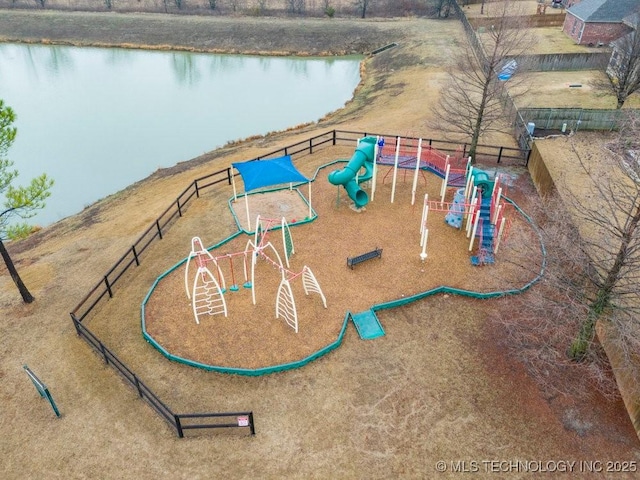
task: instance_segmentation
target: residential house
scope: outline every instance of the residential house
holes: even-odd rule
[[[621,62],[627,61],[630,58],[638,58],[640,55],[640,38],[638,38],[640,26],[640,12],[628,16],[623,19],[623,23],[630,28],[630,32],[611,42],[612,53],[607,71],[610,75],[620,71],[623,65]]]
[[[573,1],[572,5],[566,9],[566,15],[562,30],[578,44],[593,46],[605,46],[631,31],[630,27],[623,22],[624,18],[640,10],[640,0],[582,0],[578,1]]]

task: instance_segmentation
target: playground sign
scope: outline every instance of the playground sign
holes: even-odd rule
[[[34,385],[39,394],[48,401],[57,417],[61,416],[59,411],[46,385],[31,371],[27,365],[24,365],[23,368],[27,374]]]
[[[237,416],[237,421],[238,427],[248,427],[249,425],[249,417],[247,416],[239,416],[238,418]]]

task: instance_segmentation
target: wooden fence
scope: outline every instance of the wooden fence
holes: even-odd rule
[[[525,122],[534,124],[537,129],[574,131],[583,130],[606,130],[610,131],[618,128],[619,122],[623,119],[625,112],[621,110],[611,109],[612,110],[597,109],[561,108],[557,109],[549,108],[522,108],[520,112]]]
[[[513,28],[527,28],[546,27],[561,26],[563,25],[566,13],[554,13],[553,14],[537,15],[538,14],[528,15],[514,16]],[[472,28],[480,33],[485,29],[491,28],[492,25],[496,24],[499,20],[497,17],[472,17],[468,19]]]
[[[588,70],[604,70],[608,65],[611,53],[608,51],[593,53],[546,54],[542,55],[526,55],[513,58],[518,62],[518,69],[522,71],[565,71]]]

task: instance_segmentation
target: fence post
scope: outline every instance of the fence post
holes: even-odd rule
[[[183,430],[181,425],[180,418],[178,415],[174,414],[174,420],[176,428],[179,438],[183,438],[184,437]]]
[[[249,419],[250,431],[251,435],[255,435],[255,428],[254,421],[253,412],[249,412]]]
[[[79,323],[80,323],[76,318],[74,314],[75,313],[70,313],[74,326],[79,337],[80,336],[81,336],[80,328]]]
[[[137,377],[134,373],[133,377],[135,386],[138,392],[140,397],[143,398],[143,393],[140,387],[140,385]]]
[[[100,350],[104,358],[105,364],[107,364],[108,366],[109,362],[108,357],[106,353],[106,350],[103,343],[101,342],[99,342],[100,348]]]
[[[134,244],[132,247],[132,250],[134,257],[136,265],[136,266],[140,266],[140,264],[137,252]]]
[[[463,151],[462,158],[465,158],[466,156],[466,152],[467,144],[465,143],[463,147]]]
[[[161,239],[163,239],[161,228],[159,221],[159,219],[157,219],[155,223],[156,223],[157,228],[160,240]]]
[[[332,133],[333,133],[332,136],[332,143],[334,147],[336,144],[336,130],[334,129]]]
[[[199,198],[199,189],[198,185],[197,180],[194,180],[195,194],[196,192],[196,198]]]
[[[313,140],[311,137],[309,140],[309,154],[313,154]]]
[[[109,284],[107,276],[104,276],[104,281],[110,298],[113,298],[113,292],[112,292],[110,284]]]
[[[179,215],[179,217],[182,217],[181,205],[180,204],[179,197],[176,201],[177,206]]]
[[[499,150],[499,152],[497,161],[498,165],[500,163],[503,151],[503,148],[505,148],[501,146]]]

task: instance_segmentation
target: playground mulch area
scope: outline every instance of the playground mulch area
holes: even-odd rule
[[[432,199],[438,199],[442,180],[430,172],[421,172],[414,205],[410,204],[413,173],[408,170],[399,170],[392,204],[391,175],[385,175],[387,167],[380,168],[374,200],[358,212],[354,209],[344,190],[328,183],[326,175],[340,164],[321,170],[312,185],[312,206],[317,215],[316,220],[297,225],[308,213],[308,207],[296,190],[279,190],[250,196],[250,215],[271,218],[284,215],[290,225],[295,250],[285,275],[290,278],[299,324],[298,334],[281,318],[275,319],[276,296],[282,273],[275,265],[276,257],[270,249],[264,250],[272,261],[262,258],[257,262],[255,281],[256,305],[252,301],[251,289],[245,287],[243,255],[225,256],[244,251],[246,244],[255,237],[242,234],[210,252],[217,257],[227,286],[237,285],[239,289],[225,293],[228,315],[200,315],[197,325],[185,288],[185,266],[181,265],[162,278],[148,300],[145,316],[146,332],[172,355],[207,365],[245,369],[258,369],[302,360],[338,339],[347,314],[365,311],[376,304],[402,299],[444,285],[459,289],[480,292],[500,291],[520,287],[533,278],[533,269],[523,269],[521,265],[537,263],[529,248],[517,248],[521,241],[536,245],[534,230],[512,207],[507,217],[512,221],[506,240],[500,247],[495,265],[477,266],[471,265],[468,239],[464,231],[453,228],[444,222],[445,211],[430,211],[428,218],[428,244],[426,261],[420,259],[420,226],[425,192]],[[300,276],[295,277],[305,266],[311,269],[326,297],[327,308],[317,293],[305,295]],[[381,258],[374,258],[349,268],[346,259],[376,249],[383,249]],[[284,262],[282,230],[269,231],[266,241],[271,242]],[[240,197],[234,209],[241,223],[246,221],[244,202]],[[505,189],[517,195],[517,186],[507,187],[516,179],[506,176]],[[197,267],[192,260],[187,286],[191,287]],[[206,247],[224,240],[203,238]],[[451,201],[455,190],[450,188],[444,201]],[[306,185],[299,190],[308,197]]]

